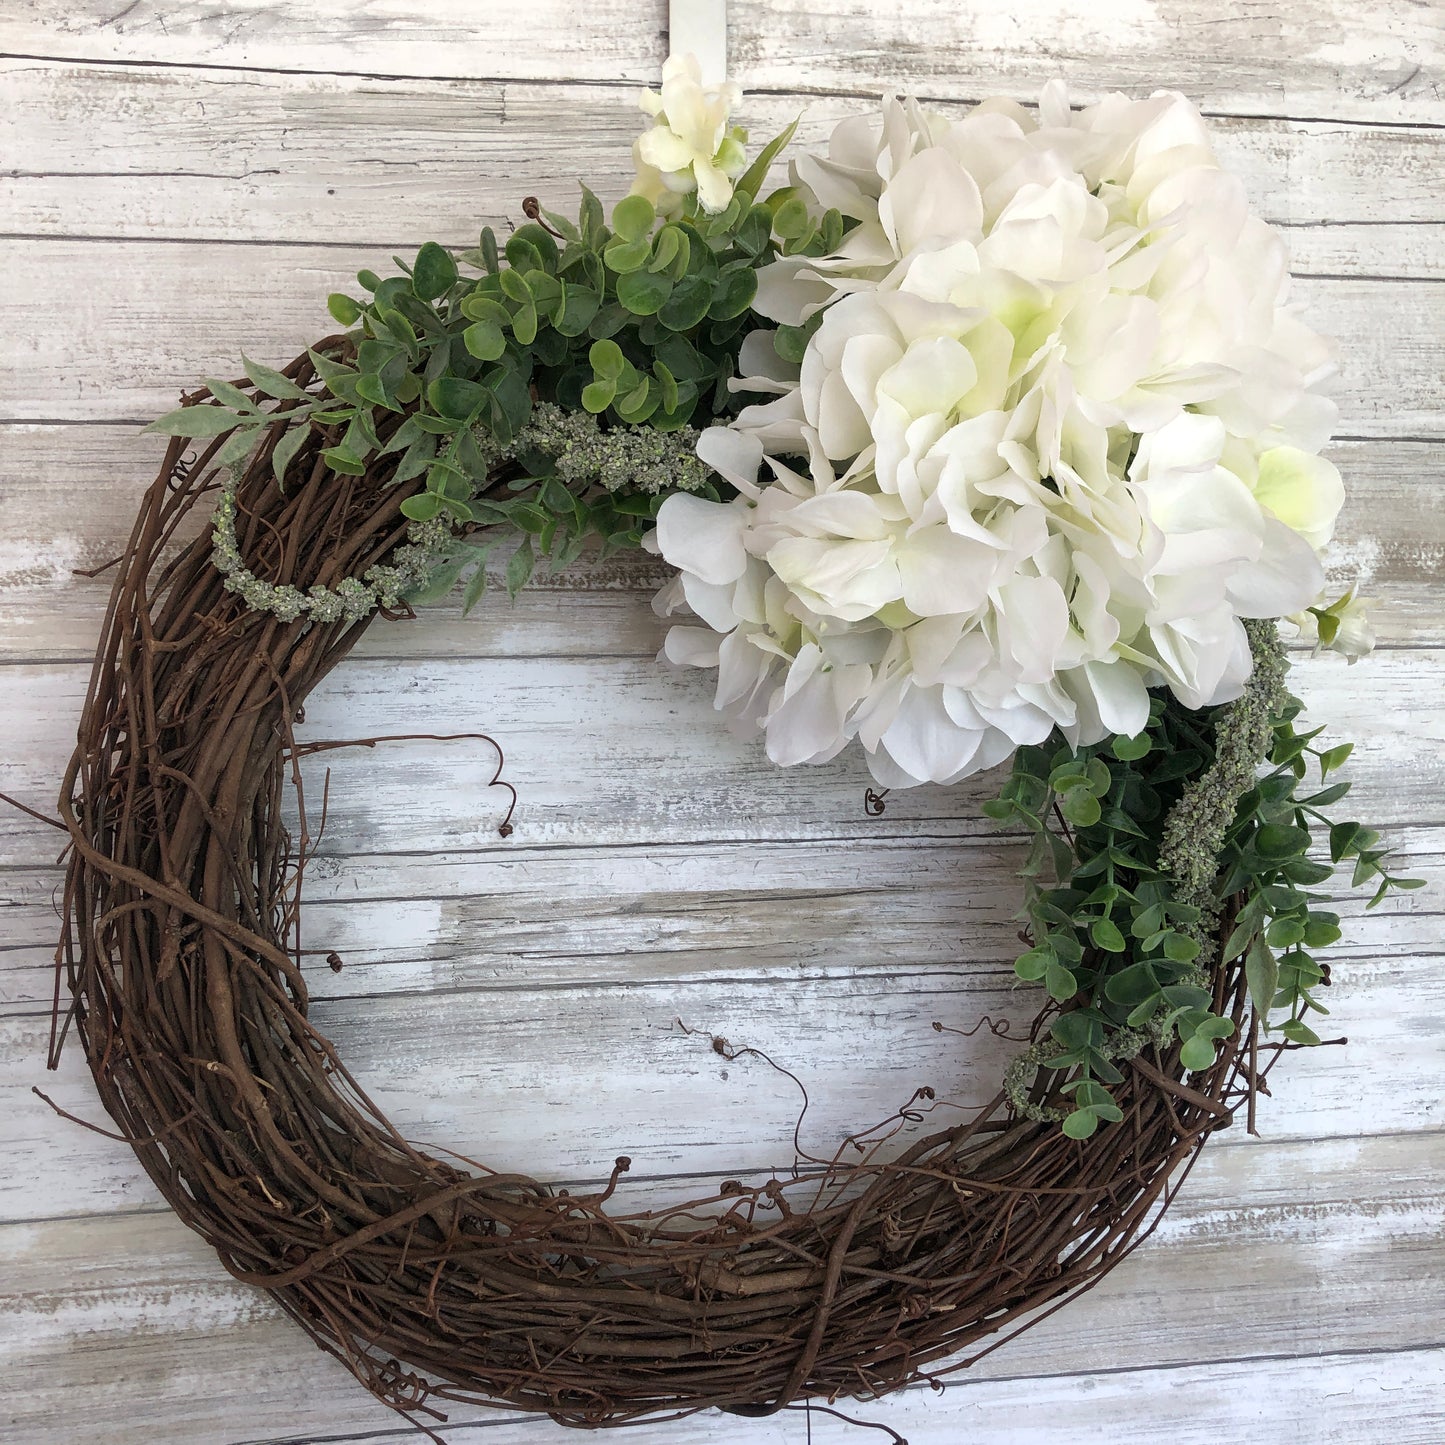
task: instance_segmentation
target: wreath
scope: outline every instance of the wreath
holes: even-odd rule
[[[1057,85],[1031,110],[991,100],[952,120],[905,101],[839,125],[825,154],[797,155],[786,187],[765,187],[794,126],[749,160],[732,88],[703,89],[695,62],[672,60],[635,150],[638,184],[609,214],[585,187],[576,222],[526,201],[527,223],[458,257],[435,243],[328,304],[342,328],[278,370],[246,360],[244,379],[210,381],[150,428],[173,438],[121,560],[60,809],[72,839],[61,957],[73,1023],[106,1107],[177,1214],[381,1399],[416,1420],[446,1401],[485,1401],[587,1427],[715,1407],[748,1415],[937,1380],[1097,1280],[1146,1236],[1206,1138],[1248,1109],[1280,1052],[1310,1044],[1339,921],[1320,889],[1346,860],[1377,901],[1402,886],[1376,833],[1332,813],[1349,784],[1327,778],[1350,751],[1301,726],[1275,619],[1352,658],[1369,649],[1369,624],[1353,592],[1326,606],[1319,557],[1343,497],[1338,472],[1318,454],[1330,431],[1326,346],[1286,308],[1283,247],[1216,163],[1197,110],[1171,92],[1072,111]],[[487,550],[504,543],[508,589],[589,549],[650,548],[679,569],[657,610],[693,614],[667,633],[668,660],[717,670],[717,704],[787,767],[862,747],[880,790],[951,781],[1013,760],[989,816],[1028,838],[1018,978],[1042,988],[1030,1040],[982,1111],[888,1156],[835,1157],[652,1214],[608,1209],[627,1158],[593,1194],[431,1157],[402,1139],[311,1022],[295,931],[315,816],[289,835],[282,806],[308,746],[293,736],[308,695],[372,625],[463,588],[467,608],[484,594]],[[197,507],[214,509],[210,535],[171,545]]]

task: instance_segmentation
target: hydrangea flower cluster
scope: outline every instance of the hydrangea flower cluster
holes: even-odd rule
[[[828,760],[857,738],[879,783],[891,787],[959,780],[1058,730],[1075,746],[1142,730],[1150,687],[1167,686],[1190,708],[1237,699],[1252,668],[1243,620],[1297,614],[1317,603],[1324,581],[1319,559],[1344,497],[1338,471],[1321,456],[1336,410],[1316,389],[1332,370],[1330,348],[1289,309],[1286,252],[1276,232],[1249,211],[1241,183],[1218,166],[1198,110],[1176,92],[1134,102],[1118,94],[1076,113],[1053,83],[1035,113],[1007,100],[989,100],[955,121],[899,100],[836,127],[827,153],[793,162],[796,195],[853,223],[829,255],[785,254],[761,270],[755,310],[779,325],[748,336],[736,389],[765,398],[700,437],[698,454],[737,490],[726,503],[677,494],[661,506],[654,545],[681,573],[657,600],[662,613],[688,607],[703,624],[673,627],[664,651],[675,662],[718,668],[717,707],[765,733],[768,756],[781,765]]]

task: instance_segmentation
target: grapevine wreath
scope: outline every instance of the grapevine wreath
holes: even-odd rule
[[[824,154],[797,154],[786,187],[765,186],[793,127],[749,160],[732,87],[705,89],[694,61],[671,60],[635,148],[637,185],[609,214],[585,187],[576,222],[526,201],[527,223],[458,257],[437,244],[329,304],[341,328],[279,371],[247,360],[244,380],[212,380],[151,427],[173,438],[122,558],[60,808],[72,839],[61,958],[74,1024],[105,1105],[176,1212],[380,1398],[415,1419],[447,1401],[490,1402],[585,1427],[718,1407],[746,1415],[932,1381],[1100,1278],[1145,1235],[1205,1139],[1253,1101],[1268,1059],[1308,1043],[1339,922],[1319,889],[1345,860],[1379,898],[1400,885],[1374,832],[1329,813],[1349,785],[1327,780],[1349,746],[1318,747],[1289,691],[1276,620],[1354,659],[1372,640],[1354,592],[1326,606],[1319,558],[1343,499],[1339,473],[1318,454],[1329,436],[1328,347],[1287,308],[1284,248],[1216,162],[1198,111],[1172,92],[1074,110],[1052,84],[1035,110],[993,99],[952,120],[908,101],[839,124]],[[990,816],[1027,839],[1019,979],[1043,986],[1031,1036],[986,1107],[888,1157],[838,1158],[652,1214],[608,1211],[619,1173],[592,1194],[431,1157],[400,1137],[310,1022],[295,930],[312,823],[286,830],[287,791],[308,748],[292,736],[308,695],[380,616],[393,623],[463,584],[467,608],[484,592],[486,551],[502,542],[513,593],[536,566],[641,545],[677,567],[657,610],[690,614],[666,634],[669,661],[717,670],[717,705],[787,767],[861,747],[880,790],[952,781],[1013,760]],[[214,509],[210,533],[173,546],[195,508]]]

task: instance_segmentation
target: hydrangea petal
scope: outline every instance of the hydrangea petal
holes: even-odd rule
[[[669,629],[664,641],[663,654],[667,660],[675,664],[703,667],[717,667],[719,662],[720,637],[716,632],[689,626],[676,626]]]
[[[897,561],[903,603],[920,617],[967,612],[980,605],[986,596],[992,572],[991,550],[972,539],[961,537],[945,526],[935,526],[912,533],[897,549]]]
[[[960,729],[949,716],[943,702],[942,689],[914,687],[905,697],[895,718],[880,740],[880,746],[915,783],[942,782],[962,772],[976,754],[983,737],[982,732]]]
[[[867,688],[867,668],[849,668],[825,671],[821,650],[814,644],[808,644],[797,653],[780,695],[776,697],[767,718],[767,749],[770,759],[781,766],[825,760],[840,751],[847,739],[842,728],[847,712]]]
[[[901,257],[915,250],[979,236],[982,223],[982,199],[975,181],[953,156],[940,149],[930,147],[907,161],[893,176],[879,204],[879,219]]]
[[[1266,517],[1263,551],[1257,560],[1234,573],[1228,584],[1227,595],[1237,615],[1246,618],[1274,618],[1288,615],[1310,605],[1321,595],[1325,581],[1323,568],[1314,549],[1300,534],[1273,517]]]
[[[753,496],[757,496],[757,478],[763,462],[763,444],[755,434],[729,427],[717,426],[703,431],[698,439],[696,450],[698,458],[741,491]]]
[[[742,575],[747,563],[747,554],[742,540],[748,517],[737,505],[713,502],[687,493],[675,493],[664,501],[657,515],[657,542],[662,555],[669,563],[707,583],[722,584],[734,581]]]
[[[1292,446],[1278,446],[1260,455],[1254,494],[1259,503],[1266,507],[1283,523],[1297,532],[1316,548],[1324,547],[1332,537],[1335,522],[1344,501],[1343,483],[1337,468],[1326,458],[1310,454]]]

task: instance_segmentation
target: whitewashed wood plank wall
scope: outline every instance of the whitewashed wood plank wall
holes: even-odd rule
[[[1158,1236],[1090,1296],[973,1368],[942,1396],[913,1391],[861,1411],[928,1445],[1267,1440],[1313,1445],[1439,1445],[1445,1438],[1445,614],[1445,244],[1445,10],[1417,0],[848,0],[730,0],[732,67],[759,135],[804,108],[807,140],[882,88],[907,88],[948,106],[1066,76],[1079,100],[1173,84],[1200,100],[1262,213],[1285,228],[1313,323],[1341,337],[1339,462],[1353,487],[1334,562],[1382,601],[1382,652],[1360,668],[1301,659],[1301,692],[1360,745],[1353,768],[1362,814],[1384,825],[1434,887],[1371,915],[1352,903],[1330,997],[1348,1046],[1294,1056],[1262,1110],[1263,1137],[1215,1141]],[[716,725],[703,680],[657,667],[648,561],[573,572],[464,621],[442,608],[410,626],[377,626],[310,708],[312,736],[483,726],[504,741],[522,800],[512,841],[497,841],[483,755],[419,743],[333,761],[332,818],[305,922],[317,958],[335,946],[347,968],[314,967],[315,1017],[410,1135],[557,1177],[594,1178],[624,1148],[636,1161],[639,1194],[672,1195],[700,1177],[786,1164],[796,1098],[774,1073],[717,1060],[677,1019],[779,1052],[810,1086],[809,1143],[826,1149],[930,1083],[956,1102],[987,1092],[1008,1049],[933,1030],[1031,1010],[1010,985],[1011,854],[979,824],[980,786],[897,795],[882,820],[864,817],[858,764],[779,774]],[[483,221],[505,225],[528,192],[568,206],[579,173],[613,197],[626,181],[632,87],[655,78],[666,50],[664,4],[550,0],[3,0],[0,30],[0,788],[45,807],[68,750],[106,587],[72,574],[112,556],[159,451],[134,429],[205,371],[231,372],[238,349],[277,363],[325,327],[325,292],[427,237],[467,245]],[[45,1075],[56,836],[0,810],[0,1439],[25,1445],[406,1442],[419,1438],[294,1332],[262,1294],[237,1286],[167,1211],[126,1148],[57,1121],[30,1088],[89,1118],[99,1110],[77,1056]],[[761,1423],[714,1416],[635,1432],[642,1445],[786,1445],[870,1438],[826,1418],[790,1414]],[[446,1437],[534,1445],[574,1438],[549,1422],[457,1411]]]

